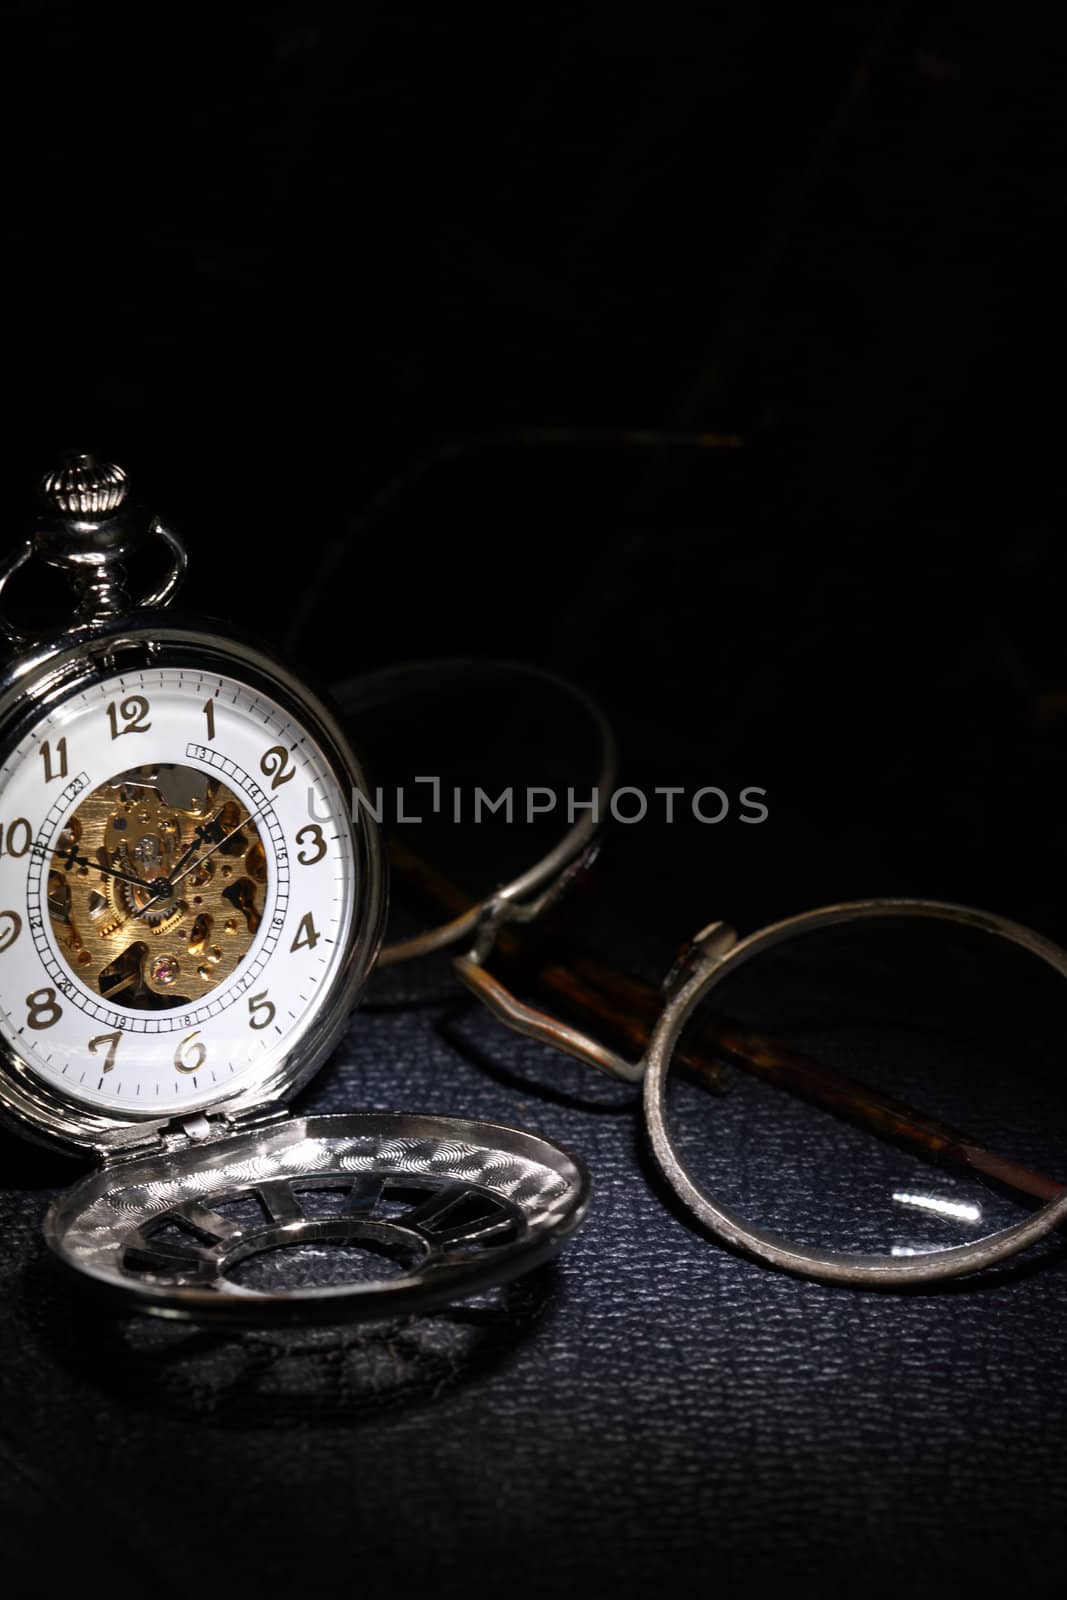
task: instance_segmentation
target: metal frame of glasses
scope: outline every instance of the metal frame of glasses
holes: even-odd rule
[[[652,1152],[670,1187],[709,1234],[762,1262],[810,1278],[859,1287],[901,1287],[943,1280],[995,1265],[1043,1239],[1067,1219],[1067,1188],[1021,1220],[975,1241],[898,1256],[816,1249],[754,1224],[718,1199],[690,1170],[671,1132],[666,1113],[667,1088],[682,1034],[697,1008],[737,970],[774,947],[837,924],[921,920],[964,927],[1026,952],[1067,980],[1067,952],[1025,926],[992,913],[960,905],[911,897],[859,900],[818,907],[757,930],[742,939],[722,921],[709,924],[691,942],[662,985],[663,1006],[643,1054],[628,1059],[583,1030],[520,999],[488,967],[503,929],[537,921],[590,864],[596,850],[597,823],[587,811],[543,859],[480,903],[424,934],[384,948],[383,962],[397,962],[472,941],[451,963],[456,978],[506,1026],[630,1084],[643,1084],[643,1115]],[[616,777],[616,747],[611,728],[595,703],[576,687],[550,673],[513,664],[464,661],[414,663],[340,686],[339,697],[349,715],[423,688],[428,679],[474,680],[479,673],[517,673],[570,697],[588,717],[597,760],[600,813],[605,812]]]

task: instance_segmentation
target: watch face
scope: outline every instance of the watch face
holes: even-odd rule
[[[344,965],[356,894],[351,802],[312,731],[263,691],[228,677],[155,666],[97,682],[44,715],[0,768],[0,1029],[29,1071],[90,1108],[131,1117],[157,1117],[208,1104],[267,1076],[296,1049],[329,1002],[334,980]]]

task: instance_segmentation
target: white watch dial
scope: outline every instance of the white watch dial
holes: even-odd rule
[[[70,697],[37,723],[0,768],[0,1029],[31,1072],[91,1107],[128,1116],[162,1116],[209,1103],[269,1072],[293,1051],[319,1013],[345,956],[356,894],[349,797],[311,734],[267,695],[230,678],[167,667],[116,676]]]

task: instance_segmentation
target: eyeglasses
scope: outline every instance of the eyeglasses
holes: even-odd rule
[[[543,987],[557,1000],[608,1026],[614,1041],[521,999],[495,971],[592,863],[599,842],[595,816],[587,811],[539,862],[475,904],[403,844],[399,863],[453,913],[431,930],[385,947],[385,965],[474,940],[451,964],[457,979],[508,1027],[629,1084],[642,1086],[643,1114],[652,1153],[673,1193],[711,1236],[770,1265],[825,1281],[867,1286],[927,1283],[993,1266],[1045,1237],[1067,1217],[1067,1188],[902,1099],[893,1077],[912,1078],[923,1055],[915,1033],[888,1066],[889,1082],[876,1083],[734,1018],[719,1004],[742,975],[756,991],[778,982],[768,960],[814,946],[817,953],[799,992],[822,986],[829,965],[818,952],[819,937],[832,930],[890,929],[914,943],[917,927],[934,937],[937,953],[954,932],[978,938],[1003,961],[1008,946],[1056,978],[1067,977],[1067,953],[1019,923],[967,907],[920,899],[852,901],[805,912],[739,938],[730,927],[714,922],[692,941],[657,993],[589,958],[551,960]],[[416,663],[343,686],[340,697],[349,715],[425,691],[429,680],[469,687],[488,671],[513,684],[524,678],[569,698],[585,718],[597,766],[598,815],[604,816],[615,780],[615,746],[610,727],[593,701],[564,680],[523,667],[462,662]],[[776,1163],[748,1193],[736,1193],[737,1148],[746,1142],[771,1151]],[[780,1225],[803,1186],[796,1173],[806,1158],[809,1169],[803,1233]],[[852,1166],[840,1146],[861,1128],[865,1147]],[[811,1217],[812,1200],[826,1201],[828,1243]],[[938,1023],[944,987],[936,990],[926,1021]],[[732,1094],[722,1096],[728,1066],[740,1067]],[[920,1083],[915,1098],[929,1104],[929,1085]],[[818,1151],[833,1147],[820,1173]],[[938,1164],[938,1182],[930,1184],[930,1162]],[[969,1085],[961,1103],[973,1112]],[[790,1104],[783,1133],[781,1103]],[[838,1009],[850,1007],[847,988]]]
[[[711,924],[695,938],[664,984],[664,1000],[646,1049],[636,1060],[622,1057],[582,1031],[520,1000],[486,968],[499,931],[511,922],[540,914],[545,905],[529,906],[521,913],[506,903],[488,909],[474,950],[453,962],[456,974],[490,1011],[511,1028],[626,1081],[643,1083],[643,1112],[652,1154],[675,1195],[712,1236],[770,1265],[824,1281],[867,1286],[927,1283],[993,1266],[1044,1238],[1067,1219],[1067,1188],[985,1148],[934,1119],[814,1061],[785,1054],[753,1036],[712,1023],[721,1057],[748,1064],[811,1102],[922,1156],[965,1166],[996,1185],[1045,1199],[1040,1209],[980,1237],[956,1244],[897,1244],[885,1252],[819,1248],[762,1225],[726,1201],[697,1169],[692,1143],[668,1113],[668,1091],[676,1068],[693,1063],[685,1035],[700,1011],[742,969],[774,949],[831,928],[873,924],[947,926],[986,936],[1026,953],[1058,978],[1067,978],[1067,953],[1025,926],[992,914],[956,905],[918,899],[885,899],[842,903],[812,910],[759,930],[742,939],[722,923]],[[982,1207],[919,1187],[894,1191],[896,1204],[960,1225],[981,1226]]]

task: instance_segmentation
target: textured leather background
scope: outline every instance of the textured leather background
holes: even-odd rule
[[[373,1106],[475,1114],[530,1126],[580,1151],[596,1177],[591,1219],[553,1267],[467,1309],[374,1330],[226,1337],[136,1320],[114,1322],[52,1274],[38,1231],[51,1192],[74,1177],[74,1167],[7,1136],[2,1142],[2,1502],[5,1575],[18,1595],[71,1592],[99,1568],[115,1596],[231,1593],[411,1595],[607,1593],[639,1596],[688,1582],[695,1592],[938,1594],[961,1586],[1061,1593],[1067,1496],[1060,1460],[1067,1395],[1067,1262],[1055,1247],[1039,1262],[931,1293],[875,1294],[828,1288],[772,1273],[716,1247],[683,1221],[648,1162],[628,1091],[518,1040],[456,1002],[440,967],[380,975],[342,1050],[301,1102],[310,1111]]]

